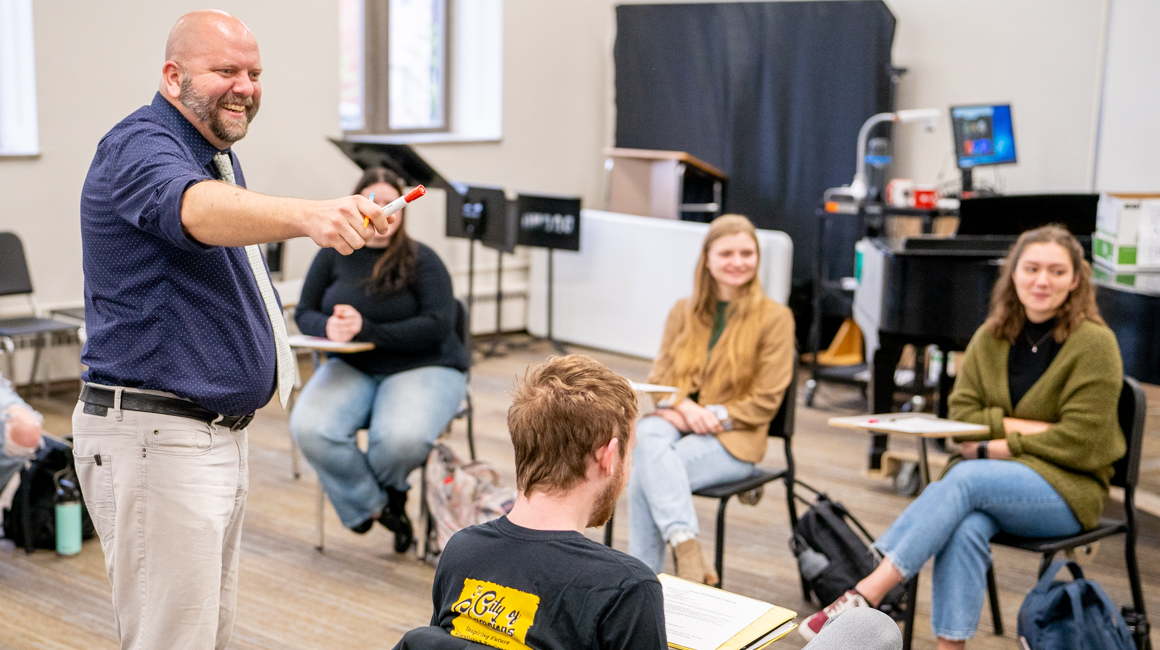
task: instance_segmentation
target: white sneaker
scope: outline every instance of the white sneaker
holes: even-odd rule
[[[808,641],[814,638],[828,621],[841,613],[854,608],[870,608],[871,606],[865,598],[855,590],[850,589],[830,605],[806,619],[798,628],[801,635]]]

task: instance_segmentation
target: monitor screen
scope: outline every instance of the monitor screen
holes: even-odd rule
[[[983,165],[1003,164],[1016,162],[1016,153],[1010,105],[967,106],[951,107],[951,120],[955,141],[956,153],[959,167],[965,169]]]

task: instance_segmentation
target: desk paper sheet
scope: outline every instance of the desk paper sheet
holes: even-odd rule
[[[774,607],[770,604],[721,590],[709,588],[663,574],[660,578],[663,587],[666,630],[669,644],[692,650],[716,650],[752,622]]]

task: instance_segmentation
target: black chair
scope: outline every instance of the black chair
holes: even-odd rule
[[[1118,406],[1118,418],[1127,446],[1126,455],[1114,464],[1115,472],[1110,484],[1123,489],[1125,518],[1121,519],[1102,518],[1096,528],[1073,536],[1045,538],[1023,538],[1001,532],[991,540],[992,545],[1001,545],[1041,554],[1038,576],[1042,576],[1058,553],[1090,544],[1113,535],[1123,534],[1125,538],[1124,555],[1134,603],[1123,608],[1124,617],[1133,631],[1137,647],[1141,650],[1150,650],[1149,628],[1136,554],[1137,525],[1135,499],[1135,490],[1138,480],[1146,411],[1146,397],[1138,382],[1133,378],[1125,376]],[[1003,635],[1003,629],[993,566],[988,569],[988,590],[995,635]],[[914,610],[918,579],[917,574],[908,585],[909,598],[904,635],[904,650],[909,650],[913,632]]]
[[[39,316],[40,311],[33,297],[33,289],[21,240],[14,232],[0,232],[0,297],[23,295],[28,299],[31,312],[30,316],[0,319],[0,349],[7,357],[7,378],[15,384],[15,365],[14,358],[17,340],[33,339],[35,348],[29,384],[35,383],[42,348],[47,344],[47,336],[51,334],[75,333],[79,329],[77,325]],[[47,393],[47,381],[45,387]]]
[[[470,382],[470,368],[474,363],[473,341],[470,331],[469,312],[465,303],[457,298],[456,331],[465,349],[468,361],[468,379],[465,399],[447,426],[441,438],[450,434],[453,423],[460,419],[466,419],[466,434],[471,462],[477,460],[473,434],[473,403]],[[427,482],[426,463],[421,469],[420,518],[424,527],[423,545],[421,551],[421,558],[428,558],[432,542],[436,532],[435,525],[427,504]]]
[[[768,427],[768,436],[783,438],[786,463],[785,468],[771,468],[755,466],[751,475],[745,479],[706,487],[692,492],[696,496],[718,499],[716,530],[715,565],[718,581],[714,586],[720,587],[723,581],[723,574],[726,506],[732,497],[763,490],[765,484],[781,479],[785,487],[791,530],[797,524],[797,514],[794,494],[795,468],[792,451],[792,437],[795,424],[798,358],[796,352],[793,361],[793,371],[780,408]],[[605,545],[612,546],[613,518],[605,526]],[[803,594],[808,601],[808,589],[802,577]]]

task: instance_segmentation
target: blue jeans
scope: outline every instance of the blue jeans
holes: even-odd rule
[[[986,588],[986,572],[991,562],[990,539],[1000,531],[1026,537],[1048,537],[1077,534],[1082,528],[1061,496],[1035,471],[1017,462],[1002,460],[968,460],[955,465],[942,480],[932,483],[873,544],[907,579],[919,572],[928,559],[934,558],[931,621],[935,636],[950,640],[965,640],[973,637],[979,621]]]
[[[721,444],[715,436],[690,434],[683,436],[669,421],[650,415],[636,424],[637,442],[633,458],[633,467],[628,486],[629,554],[639,559],[656,572],[663,570],[666,541],[679,531],[686,531],[695,536],[698,532],[698,522],[692,499],[692,491],[716,484],[747,478],[753,472],[753,464],[736,459]]]
[[[452,368],[431,366],[401,372],[386,376],[365,374],[340,359],[332,358],[316,371],[299,395],[290,418],[291,433],[307,459],[318,473],[320,482],[344,525],[354,527],[379,514],[386,503],[385,488],[390,487],[405,492],[409,487],[407,478],[411,471],[423,464],[439,434],[455,414],[466,393],[466,375]],[[356,432],[362,428],[368,428],[368,450],[364,454],[356,445]]]

